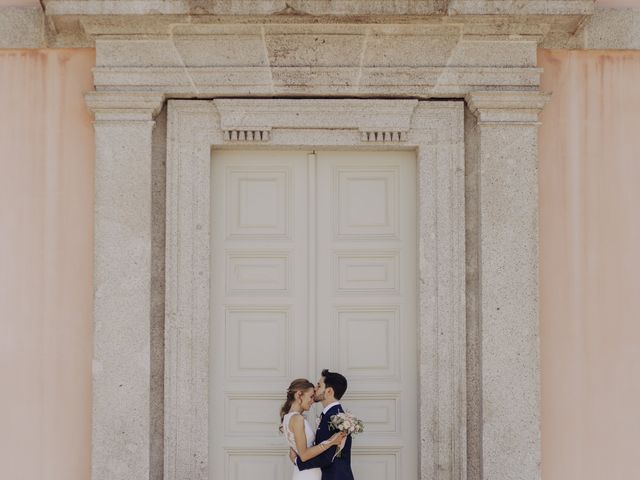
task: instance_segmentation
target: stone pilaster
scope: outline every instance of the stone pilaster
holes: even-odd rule
[[[538,147],[538,114],[546,102],[546,95],[536,92],[480,92],[467,95],[468,108],[476,116],[476,122],[468,122],[467,157],[468,169],[467,190],[473,192],[466,201],[475,202],[466,212],[475,212],[467,247],[475,250],[467,259],[473,258],[475,278],[467,278],[468,285],[476,287],[472,294],[474,305],[466,311],[475,313],[468,330],[477,332],[477,344],[472,358],[475,362],[476,386],[470,386],[470,392],[477,392],[479,411],[468,416],[478,422],[469,430],[478,432],[469,449],[477,458],[470,458],[470,479],[513,480],[532,480],[540,477],[538,305],[538,241],[537,222],[538,210],[537,169]]]
[[[95,115],[96,155],[95,182],[95,261],[93,393],[93,429],[92,476],[93,480],[148,480],[150,472],[150,389],[151,259],[151,244],[152,182],[151,176],[153,119],[163,105],[163,96],[156,94],[126,94],[93,92],[86,95],[86,102]]]

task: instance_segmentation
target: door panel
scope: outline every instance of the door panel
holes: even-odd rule
[[[210,373],[210,475],[212,479],[238,480],[259,478],[281,480],[290,474],[290,464],[283,454],[283,443],[278,433],[278,412],[289,380],[308,375],[307,344],[309,336],[306,307],[307,225],[297,219],[305,217],[307,209],[306,181],[306,154],[302,152],[218,151],[213,154],[212,173],[212,224],[211,293],[212,297]]]
[[[416,244],[416,164],[414,152],[370,152],[324,151],[317,154],[317,254],[318,258],[317,285],[317,325],[316,334],[318,367],[341,371],[349,381],[349,388],[342,404],[365,421],[365,433],[354,439],[353,471],[357,479],[384,480],[417,478],[417,395]]]
[[[353,465],[356,478],[376,479],[417,478],[416,226],[415,155],[411,152],[360,152],[324,151],[314,154],[303,151],[214,151],[212,174],[212,280],[210,424],[210,478],[217,480],[289,479],[291,470],[282,438],[278,433],[278,412],[290,380],[304,376],[315,382],[322,367],[345,373],[350,383],[343,404],[366,422],[366,433],[355,439]]]

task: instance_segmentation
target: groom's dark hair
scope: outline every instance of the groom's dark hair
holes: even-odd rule
[[[336,372],[330,372],[327,368],[320,373],[324,379],[325,387],[331,387],[334,392],[334,396],[338,401],[342,398],[347,389],[347,382],[346,378],[342,375]]]

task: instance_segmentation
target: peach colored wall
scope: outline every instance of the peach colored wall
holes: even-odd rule
[[[83,103],[83,92],[93,89],[90,68],[96,63],[93,50],[0,51],[0,232],[0,478],[15,480],[87,480],[90,476],[90,443],[92,331],[93,195],[94,144],[91,118]]]
[[[540,293],[542,373],[542,460],[544,480],[616,480],[639,479],[638,443],[640,439],[640,216],[640,88],[640,52],[540,51],[539,62],[544,69],[542,88],[554,94],[543,114],[540,135]]]

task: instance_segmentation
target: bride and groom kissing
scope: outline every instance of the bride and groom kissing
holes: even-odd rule
[[[284,433],[290,448],[290,458],[294,465],[292,480],[354,480],[351,468],[351,436],[341,431],[332,435],[331,420],[334,415],[345,413],[339,401],[347,390],[347,380],[343,375],[324,369],[315,387],[308,379],[296,379],[288,387],[286,400],[280,411],[281,421],[280,430]],[[314,431],[302,414],[310,409],[314,402],[321,402],[323,409],[316,431]]]

